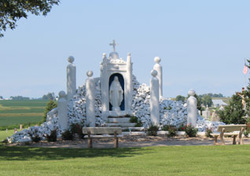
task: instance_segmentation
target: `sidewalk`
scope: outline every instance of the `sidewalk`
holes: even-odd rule
[[[200,146],[208,145],[212,146],[214,142],[212,138],[205,138],[201,137],[189,138],[183,136],[179,136],[171,138],[169,138],[165,136],[126,136],[124,137],[119,139],[119,148],[138,147],[159,146],[181,146],[202,145]],[[28,146],[33,147],[39,147],[60,148],[87,148],[88,144],[86,139],[84,140],[66,141],[60,140],[56,142],[49,142],[51,143],[45,142],[33,143]],[[114,144],[113,139],[94,139],[93,142],[93,148],[113,148]],[[232,145],[232,138],[225,138],[225,141],[226,145]],[[250,138],[243,138],[244,144],[250,144]],[[220,139],[218,142],[220,143]]]

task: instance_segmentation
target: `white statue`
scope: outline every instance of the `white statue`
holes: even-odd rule
[[[115,76],[113,81],[110,87],[110,97],[109,97],[111,105],[113,106],[112,109],[114,111],[120,111],[120,106],[123,100],[123,90],[121,86],[117,76]]]
[[[197,99],[193,96],[196,94],[194,90],[190,90],[188,93],[189,96],[190,94],[190,96],[187,101],[187,113],[188,111],[187,124],[189,125],[193,125],[191,126],[196,127],[197,120],[198,116],[197,103]]]

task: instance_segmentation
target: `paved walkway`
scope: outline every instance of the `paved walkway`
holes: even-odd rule
[[[206,138],[198,137],[192,138],[180,137],[180,136],[172,138],[156,136],[157,137],[141,136],[131,136],[127,137],[124,137],[119,140],[119,148],[138,147],[159,146],[180,146],[201,145],[201,146],[208,145],[213,145],[213,139],[211,138]],[[60,148],[87,148],[88,144],[87,143],[87,139],[83,140],[69,141],[64,141],[60,140],[56,142],[52,142],[50,143],[46,142],[34,143],[29,146],[34,147],[39,147]],[[113,148],[114,144],[113,139],[94,139],[93,142],[93,148]],[[225,138],[225,141],[226,145],[232,145],[232,138]],[[244,144],[250,144],[250,138],[244,138]]]

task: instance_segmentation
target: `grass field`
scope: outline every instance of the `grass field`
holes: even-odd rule
[[[6,100],[1,100],[0,103],[0,127],[4,127],[22,124],[26,124],[30,123],[32,124],[36,123],[41,122],[44,110],[47,103],[47,101],[39,100],[26,100],[22,101]]]
[[[0,131],[0,142],[8,137],[13,135],[14,134],[14,130],[7,130],[9,131],[3,130],[5,131]],[[0,175],[1,175],[1,174],[0,173]]]
[[[245,176],[249,175],[250,154],[249,145],[230,145],[226,146],[175,146],[157,147],[135,148],[101,149],[68,149],[50,148],[12,147],[0,146],[0,175],[3,176],[21,175],[30,176],[46,175],[61,176],[66,176],[70,175],[79,176],[145,176],[213,176]]]

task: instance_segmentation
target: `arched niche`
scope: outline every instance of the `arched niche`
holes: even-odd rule
[[[124,87],[124,79],[122,75],[118,73],[114,73],[116,74],[112,74],[109,79],[109,91],[110,93],[110,88],[111,84],[113,81],[115,77],[116,76],[117,76],[120,84],[123,90],[123,100],[120,106],[121,111],[124,111],[125,109],[125,103],[124,92],[125,94]],[[112,111],[112,106],[110,102],[109,103],[109,110]]]

